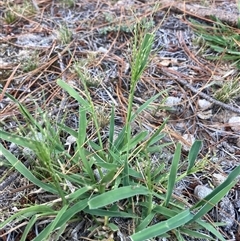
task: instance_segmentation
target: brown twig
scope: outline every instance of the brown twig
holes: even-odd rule
[[[161,2],[164,7],[162,8],[168,8],[170,7],[172,11],[184,13],[190,16],[193,16],[205,20],[210,19],[211,16],[215,16],[223,22],[225,22],[232,26],[237,26],[239,17],[238,15],[228,11],[225,11],[221,9],[214,8],[201,6],[197,4],[191,3],[182,2],[171,0],[165,0]]]
[[[240,114],[240,108],[236,108],[234,107],[217,100],[213,98],[202,92],[200,91],[202,90],[197,89],[191,85],[191,84],[184,80],[180,78],[174,78],[175,82],[176,81],[184,87],[186,87],[194,93],[211,102],[223,108],[239,114]],[[170,73],[166,70],[164,73],[172,78],[174,77],[174,75]]]
[[[9,78],[8,78],[6,83],[3,89],[1,94],[0,95],[0,100],[1,102],[7,89],[15,74],[17,70],[20,65],[20,62],[14,69]]]

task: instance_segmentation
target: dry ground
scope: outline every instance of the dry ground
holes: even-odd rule
[[[196,185],[201,184],[206,185],[215,181],[211,179],[215,173],[225,176],[240,163],[240,131],[231,127],[228,122],[231,117],[239,115],[240,95],[235,95],[226,106],[215,102],[204,110],[201,106],[201,100],[213,97],[215,91],[223,82],[231,80],[238,75],[238,70],[229,63],[204,59],[202,52],[207,56],[209,50],[203,49],[198,38],[190,27],[189,16],[202,21],[207,20],[204,10],[229,14],[233,17],[237,15],[236,3],[232,1],[201,1],[202,7],[201,11],[193,3],[174,7],[170,10],[168,1],[158,5],[153,1],[94,1],[76,1],[73,7],[66,6],[70,1],[58,1],[36,0],[30,9],[23,1],[0,1],[0,85],[3,90],[0,105],[0,127],[7,131],[13,132],[20,123],[24,124],[18,109],[3,93],[8,92],[20,101],[33,113],[37,115],[36,110],[37,105],[57,119],[67,112],[66,121],[73,128],[77,128],[77,105],[59,87],[56,83],[57,78],[61,78],[68,83],[77,87],[81,94],[81,85],[76,74],[73,70],[73,66],[76,62],[85,69],[89,79],[89,88],[103,126],[103,135],[108,132],[104,118],[110,111],[112,103],[116,106],[116,120],[120,129],[125,122],[130,74],[132,30],[136,21],[145,21],[145,25],[155,29],[156,33],[154,44],[154,56],[151,60],[147,69],[138,84],[135,96],[135,109],[155,94],[163,90],[167,91],[149,111],[144,113],[135,124],[136,131],[142,127],[152,131],[161,124],[166,117],[171,116],[164,130],[168,133],[165,141],[183,142],[186,146],[183,155],[187,155],[187,146],[192,143],[191,137],[203,140],[202,156],[208,155],[210,161],[202,174],[180,184],[176,194],[191,196]],[[17,203],[23,206],[25,202],[19,193],[23,192],[25,185],[31,185],[12,172],[10,176],[15,178],[11,180],[4,178],[0,184],[0,206],[12,210]],[[230,240],[240,240],[238,230],[240,205],[239,201],[240,185],[236,185],[228,195],[229,201],[234,207],[234,213],[228,215],[236,220],[224,231]],[[18,7],[25,10],[19,13],[15,8],[16,20],[10,24],[6,23],[6,14],[9,8],[13,8],[13,2],[17,3]],[[170,161],[175,147],[170,147],[163,152],[166,163]],[[225,209],[212,212],[208,217],[216,221],[216,214],[230,211]],[[163,106],[170,104],[172,100],[176,104],[171,111],[164,110]],[[0,169],[2,177],[7,170],[3,165]],[[10,143],[0,140],[5,147],[11,148]],[[41,197],[33,197],[33,202],[41,202]],[[2,230],[1,240],[6,240],[5,230]],[[30,192],[31,188],[24,191],[25,196]],[[81,236],[90,235],[86,233]]]

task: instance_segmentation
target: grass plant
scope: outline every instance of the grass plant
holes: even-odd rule
[[[21,16],[27,17],[34,16],[32,15],[36,14],[36,10],[34,7],[34,6],[31,1],[25,0],[20,4],[14,4],[6,3],[8,6],[6,11],[4,15],[4,19],[7,24],[12,24],[16,22],[17,20],[21,18]]]
[[[73,34],[71,30],[66,26],[65,25],[61,25],[59,28],[58,32],[58,36],[59,40],[61,43],[61,44],[65,45],[63,44],[69,44],[72,38],[72,34]]]
[[[238,32],[238,29],[235,29],[221,22],[219,19],[213,18],[213,22],[214,20],[213,26],[210,26],[205,24],[201,24],[193,20],[192,19],[193,26],[196,31],[197,34],[201,36],[201,37],[205,42],[207,47],[211,48],[215,53],[215,57],[213,53],[212,55],[204,56],[209,59],[217,60],[218,59],[230,61],[234,63],[239,69],[240,67],[240,47],[239,43],[240,39],[240,36]]]
[[[49,221],[33,240],[37,241],[58,239],[72,220],[80,222],[83,216],[78,213],[89,215],[94,221],[103,216],[102,222],[98,222],[98,226],[107,227],[111,232],[119,229],[113,221],[113,218],[131,219],[133,224],[130,239],[134,241],[154,240],[155,237],[172,237],[182,241],[186,235],[207,240],[225,240],[219,231],[217,223],[209,223],[204,220],[204,215],[216,205],[236,183],[235,179],[240,174],[240,166],[233,170],[225,181],[204,199],[189,207],[184,199],[174,197],[174,189],[178,181],[201,170],[198,164],[197,160],[201,147],[201,141],[196,141],[191,148],[187,158],[182,158],[180,142],[175,145],[175,151],[170,168],[161,159],[156,167],[151,160],[152,156],[161,153],[167,145],[171,145],[175,143],[164,143],[164,129],[167,119],[155,131],[143,130],[133,135],[131,125],[137,118],[142,111],[146,110],[153,101],[164,93],[159,93],[148,100],[134,112],[134,93],[138,82],[147,67],[154,39],[154,34],[136,29],[133,47],[130,86],[126,121],[120,132],[116,134],[115,117],[115,109],[113,105],[109,121],[109,132],[107,143],[103,142],[95,106],[89,92],[86,79],[81,69],[77,69],[79,78],[83,84],[86,98],[82,97],[79,92],[60,78],[57,82],[60,87],[79,104],[79,128],[75,130],[65,124],[54,122],[39,110],[43,123],[36,120],[24,106],[10,95],[7,96],[17,104],[28,125],[33,138],[10,133],[0,129],[0,134],[2,139],[30,149],[36,155],[24,157],[31,163],[31,168],[27,168],[23,163],[0,143],[0,149],[7,162],[38,188],[58,196],[55,200],[23,208],[0,224],[0,230],[10,223],[17,224],[24,220],[28,221],[20,241],[25,240],[29,231],[33,228],[35,223],[44,218]],[[71,153],[67,150],[61,137],[63,132],[65,136],[71,136],[77,141],[73,144]],[[94,126],[97,138],[94,142],[87,133],[91,122]],[[106,236],[99,234],[94,239],[103,240]],[[188,163],[186,169],[182,169],[182,162]],[[43,138],[38,138],[40,133]]]
[[[216,99],[225,103],[229,102],[233,98],[237,96],[239,96],[240,90],[240,86],[239,82],[240,78],[239,76],[233,80],[224,82],[222,86],[215,92],[214,96]]]

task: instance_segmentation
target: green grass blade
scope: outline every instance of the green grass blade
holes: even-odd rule
[[[112,151],[114,136],[115,120],[114,111],[114,107],[113,105],[111,112],[110,122],[109,127],[109,149],[111,149]]]
[[[78,137],[78,132],[67,126],[61,123],[57,123],[57,127],[58,126],[63,130],[69,134],[76,138]]]
[[[187,174],[189,174],[191,170],[194,165],[194,163],[200,151],[202,143],[202,141],[198,140],[196,140],[193,144],[189,152],[188,157],[188,162],[189,162],[187,170]]]
[[[197,223],[205,229],[212,233],[214,235],[220,240],[222,241],[226,241],[222,235],[213,225],[214,224],[208,223],[207,223],[204,221],[200,220],[196,220],[196,224]]]
[[[46,239],[46,237],[50,237],[49,236],[56,228],[60,228],[57,226],[57,222],[58,223],[60,219],[66,211],[68,209],[68,205],[65,206],[64,205],[60,211],[58,211],[57,215],[53,221],[46,227],[44,229],[37,237],[32,240],[35,241],[41,241]]]
[[[29,111],[16,99],[11,95],[7,93],[4,94],[9,98],[15,103],[18,105],[20,110],[24,116],[33,126],[37,127],[37,128],[39,131],[42,130],[41,124],[40,126],[35,119],[36,118],[33,118]]]
[[[237,182],[238,181],[233,181],[222,189],[211,198],[209,198],[210,195],[207,196],[204,200],[206,203],[194,216],[192,221],[194,221],[203,216],[215,206],[228,192]]]
[[[145,187],[138,185],[140,186],[131,186],[121,187],[107,192],[97,196],[91,199],[88,203],[90,209],[94,209],[107,206],[108,205],[118,201],[124,199],[138,195],[147,195],[149,194],[149,190]]]
[[[33,175],[24,164],[20,161],[13,155],[0,144],[0,149],[3,154],[5,157],[15,169],[30,181],[39,187],[43,188],[45,191],[50,192],[56,194],[58,194],[58,192],[52,185],[48,184],[42,182]]]
[[[8,132],[6,132],[1,129],[0,130],[0,135],[1,139],[14,143],[21,146],[26,147],[32,150],[34,150],[36,146],[40,144],[39,142],[28,138],[22,137],[18,135],[13,134]]]
[[[81,198],[81,196],[90,190],[91,190],[94,188],[90,186],[86,186],[82,188],[77,190],[77,191],[74,192],[68,195],[66,198],[72,202],[77,199]]]
[[[77,141],[78,151],[84,166],[87,172],[87,173],[91,179],[92,180],[94,181],[95,180],[94,176],[93,171],[88,160],[87,160],[84,146],[86,139],[87,133],[86,135],[87,125],[86,111],[84,108],[79,111],[79,118],[80,122],[78,132],[78,137]]]
[[[115,152],[120,153],[122,148],[123,147],[126,133],[126,127],[125,125],[118,135],[115,141],[114,140],[114,144],[112,148],[113,148],[112,151]]]
[[[174,233],[178,241],[185,241],[181,233],[180,233],[178,229],[175,229],[173,233]]]
[[[34,206],[23,209],[16,213],[11,216],[3,222],[0,223],[0,228],[2,228],[6,226],[6,225],[10,223],[14,220],[16,219],[16,220],[20,221],[26,218],[31,217],[36,214],[43,213],[52,213],[54,216],[55,212],[51,207],[44,205],[46,206],[41,205],[37,205],[35,206]]]
[[[136,147],[137,145],[145,140],[148,134],[148,131],[143,131],[141,132],[135,136],[130,140],[128,142],[122,149],[122,150],[120,151],[125,152],[129,149],[130,150]]]
[[[137,218],[137,215],[125,212],[117,211],[111,211],[100,209],[85,209],[84,212],[92,215],[99,216],[115,217],[130,218]]]
[[[155,213],[151,212],[153,213],[151,213],[145,217],[145,219],[137,226],[136,231],[137,232],[138,232],[145,229],[151,222],[153,219],[155,215]]]
[[[206,240],[215,240],[217,239],[210,237],[212,236],[206,235],[208,234],[200,233],[200,232],[185,228],[180,228],[180,230],[179,231],[184,234],[190,236],[188,237],[194,238]]]
[[[89,103],[80,96],[78,92],[73,89],[70,85],[60,79],[58,79],[57,82],[58,85],[66,91],[68,92],[68,94],[78,101],[78,102],[83,108],[88,109],[90,108]]]
[[[76,203],[71,207],[65,211],[56,225],[56,227],[61,227],[67,223],[74,215],[80,212],[86,208],[88,204],[87,205],[88,199],[83,199],[85,200],[80,200],[80,201]]]
[[[176,148],[172,162],[171,168],[170,170],[170,174],[168,179],[168,183],[167,190],[166,199],[164,205],[167,206],[168,206],[170,199],[172,195],[176,179],[177,175],[178,168],[178,164],[180,159],[181,151],[181,145],[182,144],[178,143]]]
[[[28,222],[27,226],[25,228],[21,238],[20,241],[24,241],[28,239],[27,238],[28,233],[29,233],[36,222],[37,220],[37,216],[35,215],[33,216],[32,216],[30,220]]]
[[[210,199],[219,193],[223,189],[227,186],[231,186],[234,181],[240,174],[240,166],[238,166],[229,174],[226,180],[211,192],[205,199],[200,201],[191,208],[192,210],[196,208],[200,207],[204,205],[206,201],[210,201]]]
[[[168,232],[169,231],[177,228],[183,226],[183,225],[191,220],[193,215],[191,213],[188,208],[187,210],[186,210],[171,218],[167,220],[154,225],[140,231],[134,234],[130,237],[132,241],[145,241],[151,238],[159,236]]]
[[[137,109],[137,110],[131,117],[130,121],[132,121],[143,111],[148,107],[150,103],[151,103],[155,100],[165,92],[167,91],[165,90],[158,93],[158,94],[154,96],[149,99]]]
[[[163,206],[157,205],[159,206],[154,207],[153,211],[156,213],[163,215],[165,218],[169,218],[174,216],[178,214],[178,212],[174,210],[167,208]]]

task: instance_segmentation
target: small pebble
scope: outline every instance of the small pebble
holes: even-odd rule
[[[229,124],[229,125],[233,131],[240,131],[240,117],[236,116],[232,117],[231,117],[228,122]]]
[[[201,110],[205,110],[210,108],[213,104],[210,102],[204,99],[199,99],[198,101],[198,105]]]
[[[170,112],[174,113],[178,111],[178,105],[180,104],[181,100],[181,98],[170,96],[166,98],[165,105],[169,107],[171,107],[171,108]]]
[[[183,150],[188,151],[189,151],[191,147],[195,140],[195,137],[193,135],[189,134],[184,134],[182,137],[183,139],[187,141],[190,145],[187,145],[183,143]]]
[[[207,187],[202,185],[199,185],[195,187],[194,192],[194,193],[198,199],[203,199],[209,194],[213,191],[213,190]]]
[[[216,187],[223,183],[226,179],[226,177],[221,174],[214,173],[212,176],[212,181],[214,186]]]
[[[233,205],[228,197],[224,197],[220,203],[219,204],[218,215],[219,219],[218,221],[226,223],[225,229],[229,229],[233,226],[235,219],[235,210]]]
[[[205,111],[199,111],[197,114],[197,116],[201,119],[205,119],[203,120],[207,119],[210,119],[211,118],[213,114],[212,115],[212,110],[207,110]]]

